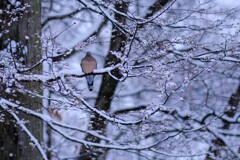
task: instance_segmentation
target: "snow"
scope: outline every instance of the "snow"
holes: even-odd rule
[[[0,51],[0,82],[6,84],[5,92],[10,94],[17,91],[41,98],[43,107],[42,113],[30,110],[28,106],[21,106],[20,100],[0,99],[0,107],[4,109],[14,117],[18,124],[30,137],[32,145],[36,147],[46,160],[46,155],[41,143],[31,134],[26,126],[27,122],[21,119],[20,112],[26,113],[40,119],[44,122],[44,144],[51,138],[52,146],[53,159],[77,157],[82,146],[85,145],[103,149],[109,149],[107,160],[118,159],[162,159],[190,159],[198,160],[205,159],[212,140],[219,137],[224,141],[226,150],[239,158],[238,148],[240,115],[238,108],[235,115],[231,117],[226,115],[226,111],[229,107],[229,99],[239,84],[239,23],[238,15],[240,3],[234,0],[226,1],[218,0],[210,1],[202,0],[196,1],[188,0],[172,2],[154,15],[145,19],[143,18],[149,10],[154,1],[131,1],[128,12],[124,13],[115,9],[111,1],[92,0],[72,0],[67,2],[63,1],[43,2],[43,23],[50,17],[62,16],[78,9],[80,11],[70,17],[59,20],[52,20],[43,27],[41,40],[43,57],[35,65],[28,67],[14,62],[11,52],[18,52],[19,42],[10,39],[7,48]],[[112,102],[109,111],[98,109],[95,105],[100,89],[103,74],[108,74],[119,83],[111,99]],[[98,68],[92,73],[96,75],[93,93],[88,91],[84,79],[85,75],[80,68],[80,61],[87,51],[92,52],[98,63]],[[121,60],[120,64],[104,68],[104,62],[110,48],[118,47],[111,45],[113,27],[120,29],[129,39],[123,43],[124,52],[120,51],[114,51],[111,53],[115,55]],[[103,118],[107,124],[105,133],[92,130],[88,126],[95,114]],[[22,83],[27,84],[32,81],[43,83],[43,94],[23,87]],[[32,69],[43,64],[43,74],[29,73]],[[85,140],[86,133],[100,139],[99,143]],[[113,17],[118,14],[126,19],[126,24],[120,23]],[[123,76],[120,80],[113,73],[114,69],[119,69]],[[231,127],[225,130],[221,128],[225,121],[231,123]],[[47,126],[51,126],[52,134],[50,138],[46,133]],[[10,26],[19,19],[13,17],[6,25]],[[0,32],[0,37],[4,37],[11,29]],[[31,35],[24,35],[25,40],[31,40]],[[22,46],[25,54],[28,46]],[[19,1],[13,2],[19,7]],[[23,57],[16,60],[25,61]],[[106,18],[109,22],[103,23]],[[25,9],[25,5],[20,11]]]

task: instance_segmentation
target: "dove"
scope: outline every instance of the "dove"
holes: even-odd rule
[[[93,70],[97,68],[97,63],[96,59],[92,56],[90,52],[87,52],[84,58],[83,57],[80,63],[82,70],[85,74],[89,74],[93,72]],[[95,75],[86,75],[86,77],[85,77],[87,81],[88,87],[88,88],[91,92],[93,90],[94,76]]]

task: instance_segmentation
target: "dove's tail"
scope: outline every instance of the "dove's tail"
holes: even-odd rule
[[[93,84],[94,80],[93,82],[94,78],[94,75],[89,75],[85,77],[87,78],[86,79],[88,84],[89,91],[92,91],[93,89]]]

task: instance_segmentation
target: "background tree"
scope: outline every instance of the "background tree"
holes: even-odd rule
[[[37,97],[32,97],[30,93],[25,92],[26,88],[35,92],[41,94],[41,87],[40,83],[29,82],[27,83],[16,83],[14,75],[15,73],[28,74],[40,74],[42,69],[40,65],[34,66],[41,58],[41,44],[40,42],[41,24],[40,20],[41,16],[41,5],[40,1],[33,1],[24,0],[20,1],[0,1],[1,11],[0,17],[1,21],[1,36],[0,45],[2,66],[1,67],[1,96],[17,104],[19,104],[38,112],[42,109],[41,98]],[[2,129],[0,135],[1,150],[0,154],[2,158],[7,160],[10,159],[24,160],[29,159],[42,159],[42,156],[37,149],[33,149],[35,144],[33,137],[42,142],[42,122],[31,116],[21,113],[16,113],[3,106],[3,110],[1,107],[1,127]],[[22,69],[23,66],[30,68],[26,70]],[[31,138],[27,132],[31,132]],[[21,115],[20,119],[16,115]]]

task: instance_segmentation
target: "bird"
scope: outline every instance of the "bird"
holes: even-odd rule
[[[80,63],[82,70],[85,74],[89,74],[94,72],[92,71],[97,68],[97,63],[96,59],[92,56],[90,52],[87,52],[84,58],[83,57]],[[94,90],[93,89],[94,75],[86,75],[85,77],[87,81],[88,85],[89,92],[90,91]]]

